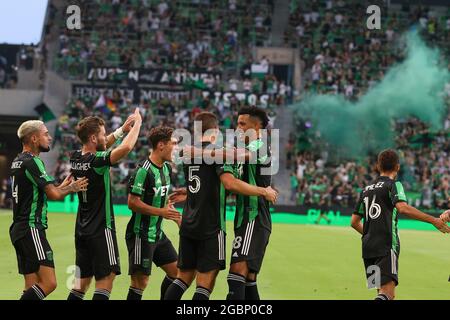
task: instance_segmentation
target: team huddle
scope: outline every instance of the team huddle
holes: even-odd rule
[[[140,162],[128,182],[128,206],[133,213],[125,231],[128,251],[130,283],[127,300],[140,300],[149,280],[153,263],[165,272],[166,276],[161,284],[161,299],[179,300],[195,279],[197,284],[193,300],[208,300],[220,270],[225,270],[226,247],[226,225],[225,221],[226,197],[232,193],[236,194],[236,211],[234,225],[234,239],[227,282],[229,287],[228,300],[259,300],[256,278],[261,268],[271,231],[270,203],[276,203],[278,193],[271,186],[271,176],[261,171],[271,167],[270,154],[260,132],[267,127],[269,119],[265,111],[254,106],[240,109],[237,126],[246,148],[224,148],[218,146],[219,124],[215,115],[208,112],[199,113],[194,120],[201,123],[201,132],[197,132],[201,145],[185,147],[182,152],[184,160],[183,167],[187,188],[171,190],[171,165],[173,150],[178,142],[173,136],[173,128],[161,126],[153,128],[147,137],[151,148],[148,157]],[[46,236],[47,222],[47,199],[59,200],[71,193],[77,193],[79,202],[75,231],[76,272],[74,286],[68,296],[68,300],[82,300],[94,277],[95,281],[94,300],[109,300],[114,280],[121,272],[111,193],[110,168],[126,157],[133,149],[138,138],[142,120],[138,108],[120,128],[106,136],[105,122],[100,117],[88,117],[81,120],[76,129],[83,148],[71,154],[71,174],[58,187],[47,173],[39,154],[49,150],[51,138],[45,125],[39,121],[28,121],[19,126],[18,135],[23,145],[23,150],[12,163],[13,213],[14,217],[10,232],[11,240],[16,251],[19,273],[24,276],[25,285],[21,300],[42,300],[56,289],[53,252]],[[177,251],[163,231],[163,220],[173,220],[179,227],[179,247]],[[180,201],[185,203],[181,215],[173,206]],[[211,162],[213,157],[228,161]],[[119,139],[123,139],[117,147],[111,148]]]
[[[244,148],[223,148],[217,144],[220,132],[217,118],[213,113],[205,112],[198,114],[195,120],[201,123],[201,132],[193,132],[199,144],[189,144],[182,152],[186,188],[171,190],[171,164],[174,149],[179,142],[173,135],[174,128],[161,126],[153,128],[147,137],[151,150],[148,157],[139,163],[128,182],[128,207],[133,212],[126,229],[130,282],[127,300],[140,300],[148,284],[153,263],[167,273],[160,287],[160,298],[167,300],[179,300],[195,279],[196,288],[193,300],[208,300],[213,290],[218,273],[226,268],[226,198],[232,193],[236,195],[236,209],[234,223],[234,240],[230,251],[231,259],[227,281],[229,289],[226,300],[258,300],[257,276],[261,268],[271,232],[270,203],[276,203],[278,194],[271,186],[271,175],[263,172],[271,167],[270,149],[265,144],[260,133],[268,126],[268,117],[264,110],[256,107],[244,107],[239,111],[237,126]],[[60,200],[70,193],[77,193],[79,201],[75,230],[76,274],[74,285],[68,296],[68,300],[82,300],[95,277],[94,300],[108,300],[112,291],[114,279],[121,271],[112,200],[110,168],[125,158],[133,149],[138,138],[142,121],[138,108],[120,128],[106,136],[105,121],[98,117],[87,117],[80,121],[76,129],[83,148],[71,154],[71,173],[58,187],[46,172],[40,153],[49,151],[51,137],[42,121],[27,121],[19,127],[18,136],[23,145],[23,150],[12,163],[13,221],[10,230],[11,241],[16,251],[19,273],[24,276],[25,285],[21,300],[42,300],[56,289],[53,252],[46,236],[47,222],[47,199]],[[379,279],[373,284],[378,290],[377,300],[393,300],[398,282],[398,260],[400,249],[397,224],[397,213],[432,224],[443,233],[449,233],[450,211],[446,211],[438,218],[423,213],[407,204],[402,184],[395,180],[400,167],[398,155],[392,150],[385,150],[378,155],[379,178],[363,190],[352,218],[352,227],[362,234],[362,250],[367,279],[372,279],[374,270]],[[163,220],[171,220],[179,226],[179,246],[178,252],[164,232]],[[184,202],[182,215],[175,209],[174,204]],[[221,158],[223,162],[210,162]],[[118,147],[111,147],[119,140]]]

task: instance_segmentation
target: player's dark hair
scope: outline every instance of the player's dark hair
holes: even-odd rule
[[[174,130],[173,128],[165,126],[159,126],[151,129],[149,135],[148,134],[148,139],[152,148],[156,148],[159,142],[161,142],[166,143],[170,141]]]
[[[253,118],[257,118],[260,121],[262,129],[265,129],[269,123],[269,119],[267,114],[266,111],[258,107],[254,106],[244,106],[239,110],[238,115],[238,116],[243,115],[248,115]]]
[[[216,115],[210,112],[201,112],[195,117],[195,121],[200,121],[202,125],[202,134],[206,132],[206,131],[210,129],[214,129],[219,127],[218,119],[217,119]]]
[[[105,121],[99,117],[95,116],[90,116],[81,120],[76,127],[76,129],[77,135],[83,144],[87,143],[88,142],[91,135],[95,135],[99,133],[100,132],[100,128],[101,126],[105,126]]]
[[[399,157],[395,150],[390,149],[386,149],[379,153],[377,162],[378,164],[379,170],[382,172],[392,172],[396,170],[397,165],[399,165]]]

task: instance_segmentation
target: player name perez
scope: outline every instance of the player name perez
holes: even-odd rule
[[[209,316],[208,315],[211,309],[211,307],[203,307],[197,306],[193,307],[182,304],[184,305],[182,306],[177,307],[176,315],[203,315],[205,318]]]

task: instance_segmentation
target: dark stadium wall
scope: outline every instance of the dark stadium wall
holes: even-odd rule
[[[0,167],[0,181],[4,178],[9,176],[10,172],[10,164],[17,154],[21,152],[22,147],[17,137],[17,130],[21,123],[28,120],[38,119],[35,117],[25,117],[15,116],[1,115],[0,120],[0,156],[3,156],[6,161],[6,165],[2,164]]]

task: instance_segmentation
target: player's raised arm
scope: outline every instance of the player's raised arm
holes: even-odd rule
[[[269,186],[265,188],[252,185],[245,182],[234,177],[232,173],[227,172],[220,175],[220,179],[225,189],[229,191],[234,193],[238,193],[247,196],[262,196],[268,201],[274,203],[277,201],[278,192],[273,189]]]
[[[107,137],[107,142],[106,147],[107,149],[111,147],[115,142],[117,140],[121,138],[127,133],[131,130],[136,117],[134,113],[130,115],[122,126],[109,135]]]
[[[112,165],[117,164],[120,160],[128,155],[134,147],[139,135],[140,128],[142,123],[142,119],[138,108],[136,108],[134,115],[134,124],[132,128],[128,134],[124,139],[120,145],[111,152],[110,160]]]
[[[409,205],[405,202],[398,202],[395,206],[400,213],[405,215],[412,219],[418,220],[424,222],[432,224],[434,227],[443,233],[450,233],[450,227],[446,225],[445,221],[439,218],[436,218],[421,211]]]

